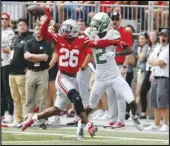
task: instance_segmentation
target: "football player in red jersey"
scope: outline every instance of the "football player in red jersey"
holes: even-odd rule
[[[59,114],[61,110],[63,110],[67,104],[71,102],[74,104],[75,110],[77,114],[80,117],[81,121],[83,127],[87,124],[89,134],[93,137],[96,131],[97,131],[97,127],[94,127],[92,122],[89,122],[84,109],[82,102],[82,100],[77,89],[78,89],[76,75],[79,69],[80,58],[83,51],[88,47],[102,48],[111,45],[121,45],[121,42],[118,40],[101,40],[95,41],[89,40],[87,36],[83,34],[81,36],[79,33],[79,28],[76,21],[69,19],[63,22],[59,29],[59,33],[55,33],[55,34],[48,32],[48,25],[51,19],[51,15],[48,8],[46,8],[46,14],[47,18],[43,24],[41,30],[41,32],[44,38],[45,39],[56,43],[56,49],[58,56],[58,63],[59,69],[56,80],[57,92],[57,98],[53,107],[48,108],[42,112],[31,116],[24,123],[22,127],[22,131],[29,127],[37,120],[43,119]],[[76,135],[78,140],[82,140],[83,136],[83,131],[79,131]]]

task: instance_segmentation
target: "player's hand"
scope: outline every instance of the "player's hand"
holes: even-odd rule
[[[120,41],[119,45],[118,43],[119,47],[123,48],[128,46],[130,45],[123,41]]]
[[[120,40],[115,40],[115,41],[114,45],[119,47],[122,48],[126,46],[128,46],[130,45],[125,42]]]
[[[108,52],[103,54],[102,54],[100,58],[103,59],[101,58],[105,59],[111,57],[115,57],[115,52]]]
[[[45,9],[45,14],[48,20],[51,20],[51,13],[49,8],[47,6]]]

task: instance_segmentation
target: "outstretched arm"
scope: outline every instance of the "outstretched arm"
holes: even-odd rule
[[[118,46],[121,48],[128,46],[130,46],[128,44],[119,40],[94,40],[96,41],[92,40],[89,40],[87,39],[84,44],[86,48],[87,47],[96,48],[101,48],[99,49],[104,48],[111,45]]]
[[[51,15],[48,7],[47,9],[46,7],[45,11],[46,17],[47,17],[43,24],[42,25],[41,29],[41,33],[44,39],[48,40],[49,41],[54,43],[55,42],[56,42],[55,36],[56,38],[55,34],[48,32],[48,26],[51,20]]]
[[[130,47],[126,46],[125,46],[123,50],[118,52],[117,51],[115,55],[117,56],[120,56],[129,55],[133,53],[132,49]]]
[[[121,42],[118,40],[94,40],[96,41],[92,40],[86,40],[84,44],[85,46],[84,47],[99,48],[104,48],[111,45],[115,45],[115,46],[119,44]]]

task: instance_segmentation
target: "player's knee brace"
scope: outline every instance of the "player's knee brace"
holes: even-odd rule
[[[129,105],[133,116],[134,115],[135,115],[137,111],[137,104],[135,100],[133,100]]]
[[[74,105],[77,115],[78,115],[82,112],[84,112],[84,108],[82,102],[82,100],[79,94],[75,89],[71,89],[68,93],[67,95],[68,97]]]

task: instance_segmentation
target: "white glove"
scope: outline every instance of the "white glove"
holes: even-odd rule
[[[104,59],[105,58],[106,59],[110,57],[115,57],[115,52],[108,52],[106,53],[105,53],[101,55],[101,60],[103,58]]]

